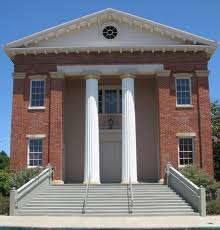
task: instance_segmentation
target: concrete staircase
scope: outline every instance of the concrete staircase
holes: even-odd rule
[[[135,215],[150,216],[193,215],[200,215],[194,211],[190,205],[186,203],[183,199],[172,190],[168,186],[154,183],[145,183],[143,184],[133,184],[133,204],[132,213],[129,213],[130,195],[127,185],[117,184],[110,184],[90,185],[88,195],[85,214],[82,214],[83,202],[86,189],[86,186],[82,184],[76,184],[54,185],[43,190],[40,194],[33,198],[26,204],[18,210],[17,215],[29,215],[72,216],[80,215],[91,216],[110,216],[128,215],[132,216]]]

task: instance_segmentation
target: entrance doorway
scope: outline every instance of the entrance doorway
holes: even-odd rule
[[[103,130],[101,131],[100,132],[100,175],[101,183],[120,183],[122,179],[122,148],[121,139],[122,141],[121,134],[121,130]]]

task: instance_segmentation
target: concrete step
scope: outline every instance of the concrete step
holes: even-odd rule
[[[189,205],[178,195],[166,185],[147,183],[149,184],[137,184],[133,185],[133,213],[129,214],[130,207],[129,206],[131,200],[130,195],[129,186],[120,184],[111,184],[89,185],[86,210],[86,214],[82,214],[83,203],[86,190],[86,185],[78,184],[58,185],[54,185],[44,190],[19,210],[18,211],[18,215],[36,215],[59,216],[103,216],[132,216],[157,216],[180,215],[197,215]]]

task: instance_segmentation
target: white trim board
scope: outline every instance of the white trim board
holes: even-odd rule
[[[120,75],[125,73],[136,74],[154,74],[158,72],[160,72],[164,70],[164,65],[162,64],[139,64],[133,65],[135,64],[130,64],[128,65],[81,65],[61,66],[57,66],[57,71],[62,72],[67,76],[79,76],[89,74],[94,74],[101,75],[99,74],[106,75]]]

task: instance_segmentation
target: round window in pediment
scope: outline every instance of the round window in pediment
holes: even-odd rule
[[[118,32],[116,28],[117,27],[112,26],[108,25],[110,26],[106,26],[103,30],[103,36],[107,39],[113,39],[117,36]]]

